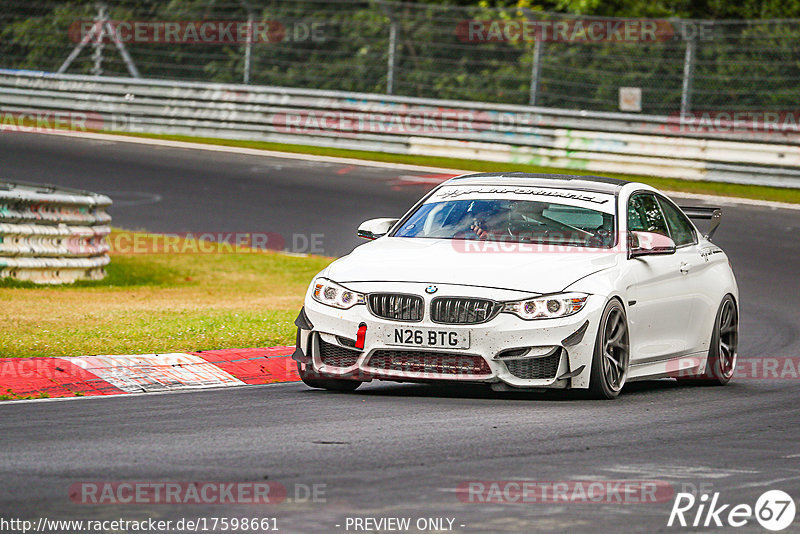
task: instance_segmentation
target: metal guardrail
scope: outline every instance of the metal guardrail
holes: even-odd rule
[[[13,182],[0,182],[0,278],[11,278],[45,284],[71,283],[80,280],[99,280],[105,276],[104,266],[109,263],[109,247],[106,238],[110,232],[109,223],[111,219],[105,210],[111,203],[111,199],[103,195],[51,186]]]
[[[36,72],[0,70],[0,129],[35,130],[37,120],[51,126],[49,116],[58,113],[73,114],[65,119],[73,129],[140,132],[263,141],[409,154],[454,157],[572,169],[800,188],[800,136],[795,128],[774,128],[763,131],[737,131],[734,124],[718,124],[717,131],[682,123],[679,117],[602,112],[585,112],[547,108],[274,87],[62,75]]]

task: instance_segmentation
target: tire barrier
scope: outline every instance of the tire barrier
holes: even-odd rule
[[[105,210],[112,204],[110,197],[88,192],[51,186],[14,182],[0,182],[0,277],[45,284],[71,283],[80,280],[99,280],[105,277],[105,267],[110,261],[107,237],[110,233],[109,225],[111,218]]]

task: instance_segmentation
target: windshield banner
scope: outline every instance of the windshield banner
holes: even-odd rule
[[[535,187],[499,186],[446,186],[439,189],[426,200],[426,204],[446,201],[463,200],[510,200],[544,202],[584,208],[610,214],[615,212],[614,196],[610,194],[572,190]]]

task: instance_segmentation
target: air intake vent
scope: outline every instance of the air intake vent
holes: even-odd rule
[[[448,324],[478,324],[486,322],[494,318],[502,310],[502,304],[488,299],[457,297],[441,297],[433,299],[431,306],[431,320],[437,323]]]
[[[465,355],[426,351],[392,350],[376,350],[369,360],[368,366],[373,369],[437,375],[473,375],[482,376],[491,374],[491,369],[486,361],[479,355]]]
[[[510,373],[514,376],[521,379],[551,379],[555,378],[561,358],[562,350],[556,350],[550,355],[537,358],[507,359],[504,362]]]
[[[356,364],[361,352],[356,350],[347,349],[324,341],[320,337],[319,342],[320,358],[323,364],[335,367],[351,367]]]
[[[422,320],[424,305],[423,300],[420,296],[401,294],[377,293],[368,295],[368,303],[370,311],[375,315],[382,318],[399,321],[417,322]]]

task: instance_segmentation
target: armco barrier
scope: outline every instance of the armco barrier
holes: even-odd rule
[[[110,217],[105,210],[112,202],[107,196],[81,191],[34,184],[0,182],[0,278],[10,278],[48,284],[70,283],[79,280],[98,280],[105,276],[104,266],[109,263],[109,248],[106,237],[110,232]]]
[[[678,117],[576,111],[531,107],[273,87],[62,75],[24,71],[0,70],[0,129],[27,131],[58,126],[75,130],[127,131],[252,140],[421,155],[431,155],[587,170],[800,188],[800,136],[797,129],[784,125],[764,131],[726,131],[727,122],[715,131],[697,131],[683,124]]]

